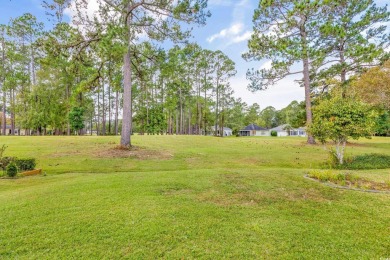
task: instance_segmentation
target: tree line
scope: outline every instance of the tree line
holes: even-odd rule
[[[2,117],[2,134],[15,134],[15,129],[24,129],[27,134],[83,134],[87,130],[101,135],[121,133],[121,146],[131,146],[131,132],[143,134],[205,134],[214,126],[216,136],[225,125],[236,131],[247,124],[256,123],[268,128],[285,123],[298,127],[312,122],[312,106],[319,102],[317,97],[324,97],[333,89],[340,89],[341,98],[349,98],[354,83],[358,88],[361,97],[370,90],[364,73],[375,73],[369,68],[380,68],[376,73],[385,71],[386,67],[381,67],[390,56],[385,50],[390,42],[386,24],[390,20],[387,6],[378,8],[372,0],[292,1],[283,0],[261,1],[254,13],[254,31],[248,43],[249,51],[242,57],[247,60],[272,60],[271,69],[249,70],[247,76],[251,83],[249,87],[253,91],[266,89],[289,75],[302,75],[300,82],[305,92],[305,103],[294,102],[278,112],[273,106],[261,110],[257,104],[249,106],[234,96],[228,80],[236,74],[234,62],[223,52],[203,49],[198,45],[187,40],[190,35],[187,24],[204,25],[209,15],[206,0],[167,1],[145,0],[99,0],[99,8],[94,15],[85,14],[89,2],[81,0],[53,0],[42,1],[54,26],[49,30],[30,13],[10,20],[7,25],[0,25],[0,81]],[[73,23],[65,22],[63,12],[67,8],[74,10]],[[383,124],[387,122],[388,108],[379,105]],[[170,49],[159,48],[158,42],[170,40],[174,43]],[[309,143],[314,142],[313,136],[309,136]]]

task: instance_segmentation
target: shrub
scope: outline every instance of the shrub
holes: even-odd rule
[[[276,137],[277,135],[277,131],[273,130],[271,132],[271,136]]]
[[[35,169],[36,163],[36,162],[35,158],[32,158],[18,159],[17,158],[13,161],[15,161],[15,163],[21,172],[22,171],[29,171]]]
[[[17,174],[18,170],[16,164],[13,162],[12,162],[8,164],[6,168],[6,172],[9,177],[15,177]]]
[[[381,154],[366,154],[364,155],[360,155],[356,156],[345,162],[345,165],[341,166],[344,167],[342,168],[355,170],[362,169],[381,169],[390,168],[390,156]]]
[[[4,170],[6,170],[6,168],[10,162],[14,161],[17,158],[13,157],[4,157],[0,158],[0,167]]]

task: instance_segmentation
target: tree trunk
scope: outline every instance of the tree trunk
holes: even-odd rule
[[[15,133],[15,99],[14,90],[11,89],[10,91],[11,103],[11,135],[14,135]]]
[[[102,80],[102,133],[100,134],[105,135],[106,135],[106,111],[105,96],[105,92],[104,77]]]
[[[116,106],[115,115],[115,135],[118,135],[118,126],[119,128],[118,124],[120,122],[118,122],[119,106],[119,95],[118,91],[116,91],[115,102],[115,108]]]
[[[340,49],[340,55],[341,71],[340,77],[341,81],[342,93],[342,98],[345,98],[346,96],[346,81],[347,81],[346,77],[347,71],[346,73],[345,62],[344,47],[343,45]]]
[[[100,87],[98,84],[98,92],[97,107],[97,134],[99,137],[100,133]]]
[[[205,82],[204,98],[204,107],[203,109],[204,113],[203,117],[204,115],[203,129],[204,127],[204,135],[207,136],[206,118],[206,114],[207,100],[207,93],[206,84]],[[206,79],[206,76],[205,77]]]
[[[70,103],[70,89],[69,85],[67,85],[66,90],[67,100],[68,104],[67,104],[69,107]],[[70,127],[69,118],[69,109],[68,107],[68,112],[67,117],[68,115],[67,122],[67,135],[70,136],[70,131],[71,131]]]
[[[312,116],[311,99],[310,80],[309,75],[310,77],[309,66],[309,58],[307,38],[307,34],[304,25],[301,25],[300,30],[301,38],[302,42],[303,56],[303,65],[304,87],[305,91],[306,113],[306,125],[309,126],[312,122]],[[315,144],[315,142],[314,137],[310,134],[308,134],[308,138],[307,143],[310,144]]]
[[[214,135],[217,136],[218,136],[218,114],[219,106],[218,108],[219,104],[219,82],[217,79],[216,94],[216,101],[215,118],[215,131]]]
[[[111,121],[112,117],[111,112],[111,81],[108,87],[108,134],[111,134]]]
[[[3,135],[7,135],[6,130],[6,91],[3,91],[3,106],[2,111],[3,115],[2,120],[2,131]]]
[[[5,77],[6,76],[2,75],[1,82],[1,89],[3,93],[3,106],[2,113],[3,111],[2,122],[2,134],[5,135],[6,135],[6,92],[4,86]],[[2,73],[5,73],[5,40],[3,36],[2,39]]]
[[[131,104],[132,100],[131,93],[132,81],[131,54],[129,48],[127,52],[124,56],[124,81],[123,104],[123,111],[122,128],[120,145],[126,147],[131,147],[131,125],[132,117]]]

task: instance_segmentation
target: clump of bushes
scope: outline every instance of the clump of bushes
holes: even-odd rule
[[[0,159],[0,164],[2,169],[5,170],[9,164],[14,163],[17,167],[19,171],[25,171],[34,170],[36,165],[36,159],[34,158],[24,158],[8,157],[4,157]]]
[[[8,164],[6,168],[6,173],[8,177],[15,177],[17,175],[18,171],[18,169],[15,163],[13,162],[12,162]]]
[[[364,155],[359,155],[347,160],[343,166],[346,169],[358,170],[359,169],[381,169],[390,168],[390,156],[381,154],[366,154]]]
[[[18,172],[30,171],[35,169],[36,163],[36,159],[34,158],[26,158],[6,157],[0,157],[0,167],[3,171],[3,174],[0,174],[0,177],[5,175],[9,177],[14,177],[16,176]]]
[[[350,173],[336,173],[330,170],[323,171],[315,170],[307,173],[307,177],[318,180],[322,182],[330,182],[342,186],[346,187],[350,187],[367,190],[371,190],[390,191],[390,183],[383,183],[371,181],[360,177]]]
[[[340,164],[334,151],[330,151],[329,155],[329,159],[328,163],[331,168],[338,169],[360,170],[363,169],[383,169],[390,168],[390,156],[381,154],[367,154],[350,157],[345,158],[344,163]]]
[[[271,132],[271,136],[276,137],[277,135],[277,131],[273,130]]]
[[[16,158],[14,161],[17,166],[20,172],[21,171],[27,171],[34,170],[36,165],[36,160],[35,158],[31,158],[21,159]]]

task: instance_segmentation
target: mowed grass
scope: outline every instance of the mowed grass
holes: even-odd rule
[[[390,257],[390,194],[380,194],[334,189],[302,177],[308,170],[322,168],[328,156],[321,146],[308,146],[302,138],[222,138],[191,136],[133,136],[134,145],[138,147],[132,154],[113,149],[119,141],[118,137],[85,137],[0,137],[0,143],[8,145],[5,156],[34,157],[38,158],[38,165],[48,175],[14,179],[0,179],[0,259],[153,259],[157,258],[172,259],[218,259],[222,258],[247,259],[385,259]],[[349,155],[372,153],[390,154],[390,139],[376,138],[352,143],[346,150]],[[360,176],[379,181],[390,181],[390,169],[363,171],[352,171]]]

